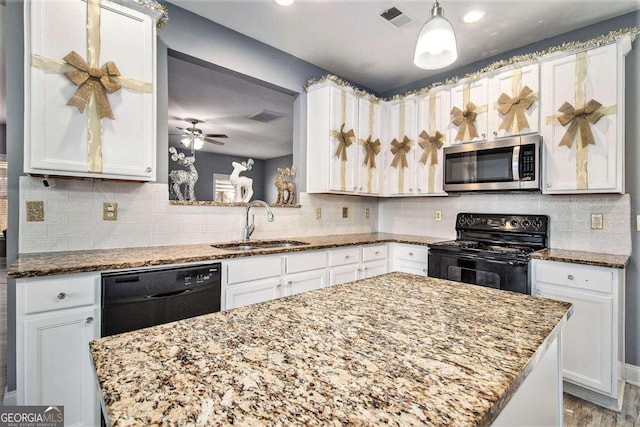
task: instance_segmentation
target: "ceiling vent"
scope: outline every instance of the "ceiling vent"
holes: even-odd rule
[[[413,19],[403,12],[394,6],[385,10],[380,13],[380,17],[393,25],[397,28],[400,28],[414,21]]]
[[[273,111],[264,109],[250,116],[249,115],[249,119],[264,123],[268,123],[275,120],[286,116],[284,114]]]

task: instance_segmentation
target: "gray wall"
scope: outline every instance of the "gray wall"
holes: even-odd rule
[[[625,177],[626,191],[631,197],[631,230],[636,230],[635,217],[640,214],[640,174],[638,166],[640,162],[640,128],[637,121],[640,116],[640,49],[636,40],[630,53],[626,58],[625,136],[626,142],[626,153],[625,157],[626,169]],[[617,29],[629,27],[640,27],[640,12],[636,11],[610,20],[605,21],[505,53],[431,78],[422,80],[397,88],[381,95],[390,96],[424,87],[434,82],[444,81],[446,77],[461,76],[478,70],[500,59],[510,58],[515,55],[540,51],[552,46],[556,46],[566,42],[590,39]],[[626,271],[626,363],[640,366],[640,255],[640,232],[634,232],[632,236],[633,253]]]

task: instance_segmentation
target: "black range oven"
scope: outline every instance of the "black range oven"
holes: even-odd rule
[[[429,245],[428,266],[428,276],[527,294],[531,294],[528,270],[529,253],[548,247],[548,217],[544,215],[515,215],[459,213],[456,220],[456,229],[457,239]]]

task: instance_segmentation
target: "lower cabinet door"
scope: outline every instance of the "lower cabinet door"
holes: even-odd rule
[[[362,268],[362,278],[368,278],[384,274],[388,272],[388,264],[386,259],[381,260],[373,261],[363,263]]]
[[[333,267],[330,268],[330,285],[336,285],[353,281],[358,280],[360,277],[361,268],[359,263],[357,264],[351,264]]]
[[[327,286],[327,276],[326,269],[321,269],[319,270],[315,270],[292,274],[286,276],[286,291],[287,295],[293,295],[323,288]]]
[[[612,337],[614,333],[613,302],[613,297],[575,289],[568,289],[564,287],[538,283],[536,287],[536,295],[552,299],[569,302],[574,305],[574,311],[562,333],[563,341],[563,375],[564,379],[576,384],[609,394],[613,391],[614,382],[613,373],[615,364]]]
[[[65,426],[98,426],[100,422],[100,406],[97,386],[89,349],[89,341],[100,337],[100,307],[90,307],[84,310],[66,310],[57,314],[51,314],[32,316],[24,319],[24,401],[19,403],[29,405],[64,405],[64,414]]]
[[[228,285],[225,290],[225,310],[236,308],[249,305],[267,301],[281,297],[281,287],[280,276],[231,285]]]

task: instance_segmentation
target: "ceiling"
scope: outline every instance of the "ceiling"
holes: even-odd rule
[[[412,61],[416,38],[432,4],[431,0],[414,1],[344,0],[296,0],[293,5],[286,7],[279,6],[272,0],[169,0],[174,4],[313,64],[341,77],[381,93],[444,72],[448,69],[429,71],[416,68]],[[457,61],[449,69],[455,68],[594,23],[640,9],[640,0],[440,0],[445,16],[452,24],[457,35],[459,55]],[[414,21],[398,29],[383,19],[378,14],[394,5]],[[485,18],[477,24],[464,24],[461,20],[462,14],[473,8],[483,8],[486,12]]]
[[[225,134],[229,137],[225,139],[215,139],[226,144],[220,145],[205,142],[203,151],[260,159],[267,159],[292,154],[293,120],[293,96],[257,84],[227,72],[223,72],[208,64],[179,55],[170,54],[168,58],[168,86],[169,144],[180,147],[181,132],[177,127],[185,128],[192,126],[184,119],[193,118],[204,121],[196,126],[206,134]],[[263,123],[248,118],[263,110],[268,110],[284,115],[268,123]]]

